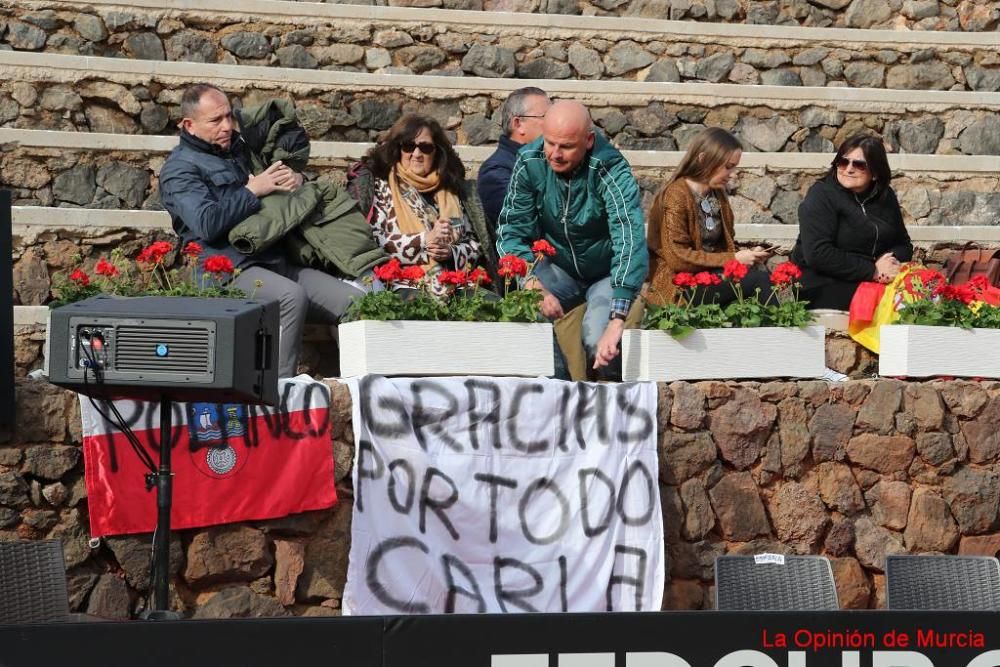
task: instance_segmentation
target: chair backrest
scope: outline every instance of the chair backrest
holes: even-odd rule
[[[66,622],[69,617],[68,594],[66,572],[62,543],[57,540],[0,542],[0,623],[27,623]]]
[[[1000,563],[995,557],[943,555],[933,556],[891,555],[886,557],[886,594],[887,608],[897,610],[959,610],[1000,611]]]
[[[716,609],[721,611],[788,610],[793,611],[836,610],[840,608],[831,565],[826,558],[819,556],[779,556],[772,553],[756,556],[719,556],[715,562]]]

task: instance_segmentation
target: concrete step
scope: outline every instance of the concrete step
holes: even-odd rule
[[[99,258],[119,249],[131,258],[152,241],[162,239],[175,240],[167,213],[160,211],[109,210],[33,207],[15,207],[13,211],[14,283],[15,302],[25,307],[40,306],[52,300],[51,289],[59,273],[66,274],[80,265],[90,272]],[[1000,247],[1000,225],[976,225],[972,226],[910,226],[909,231],[914,242],[921,250],[917,256],[938,264],[943,263],[950,248],[969,243],[982,247]],[[745,243],[766,241],[778,245],[783,255],[789,252],[798,234],[798,225],[748,223],[737,214],[736,239]],[[15,323],[27,325],[38,322],[43,310],[19,310]]]
[[[617,16],[640,19],[680,19],[700,25],[737,24],[863,28],[885,28],[894,30],[987,32],[996,29],[1000,18],[1000,4],[994,0],[963,0],[959,2],[905,3],[900,2],[870,3],[848,0],[810,4],[789,2],[761,2],[753,0],[506,0],[375,0],[353,0],[347,4],[374,11],[383,9],[386,4],[399,8],[419,7],[452,10],[470,10],[488,15],[511,12],[543,14],[542,19],[560,19],[566,16]],[[100,0],[101,14],[112,15],[112,21],[121,21],[119,15],[127,16],[147,4],[143,1]],[[189,12],[205,6],[196,0],[177,0],[173,6]],[[37,3],[30,0],[3,0],[2,4],[51,6],[51,3]],[[79,0],[66,0],[61,7],[81,4]],[[290,11],[300,10],[304,3],[295,2]]]
[[[22,240],[30,237],[49,236],[56,233],[98,234],[105,238],[110,231],[129,231],[135,233],[137,238],[155,232],[171,232],[170,216],[164,211],[85,209],[19,206],[13,208],[13,232]],[[1000,225],[941,226],[910,226],[908,229],[913,242],[925,246],[967,243],[988,246],[1000,245]],[[736,223],[736,238],[741,241],[762,241],[775,242],[786,248],[793,244],[798,234],[798,226],[786,224]],[[95,245],[91,236],[91,246]]]
[[[46,325],[47,318],[49,306],[14,306],[13,310],[14,314],[14,327]]]
[[[842,29],[665,20],[642,17],[570,16],[397,7],[373,7],[264,0],[245,0],[237,4],[220,0],[181,4],[172,0],[18,0],[11,9],[12,18],[27,27],[6,33],[5,42],[14,49],[157,60],[210,62],[368,72],[476,74],[527,79],[616,79],[662,81],[697,81],[913,89],[1000,91],[1000,68],[995,35],[988,33]]]
[[[176,142],[175,137],[19,130],[0,127],[0,144],[8,148],[0,157],[0,185],[13,190],[15,203],[24,206],[63,206],[108,209],[160,209],[156,178],[166,154]],[[902,203],[907,224],[918,226],[988,225],[1000,220],[1000,157],[893,154],[889,158],[896,177],[893,183]],[[797,224],[796,207],[810,185],[829,167],[830,153],[761,153],[745,152],[732,200],[738,222],[758,224]],[[314,141],[309,175],[343,182],[348,166],[361,157],[371,144]],[[659,151],[625,151],[644,192],[647,207],[652,196],[679,161],[682,153]],[[480,164],[493,150],[491,146],[457,146],[471,178]],[[21,248],[35,244],[38,235],[27,235],[21,238]]]
[[[22,98],[23,104],[9,99],[6,125],[18,128],[119,133],[172,133],[170,120],[178,117],[178,100],[185,85],[210,79],[229,92],[237,103],[251,104],[280,94],[295,101],[304,124],[314,138],[339,141],[372,141],[405,111],[419,111],[433,116],[454,132],[457,142],[475,145],[494,142],[499,133],[498,110],[507,94],[524,83],[513,79],[374,74],[212,64],[145,61],[0,51],[0,77],[6,80],[4,87]],[[741,135],[747,149],[765,152],[827,152],[848,135],[861,130],[875,130],[904,152],[916,153],[1000,155],[1000,93],[742,85],[613,81],[546,80],[533,82],[559,97],[572,97],[590,106],[599,125],[623,149],[681,150],[704,125],[722,126]]]

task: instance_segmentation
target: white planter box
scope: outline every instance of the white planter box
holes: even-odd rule
[[[967,330],[957,327],[905,325],[885,325],[880,327],[880,341],[879,374],[885,376],[927,377],[940,375],[974,377],[1000,378],[1000,329],[975,329]]]
[[[788,328],[774,327],[709,329],[697,330],[679,341],[664,331],[644,330],[626,330],[622,340],[623,380],[649,380],[658,381],[779,377],[820,377],[825,369],[825,329],[821,325],[802,328]]]
[[[502,323],[362,320],[339,325],[339,339],[341,375],[345,377],[367,374],[415,376],[445,375],[550,376],[554,373],[552,325],[547,323]]]

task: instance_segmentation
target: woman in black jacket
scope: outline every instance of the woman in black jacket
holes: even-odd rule
[[[890,186],[891,174],[882,140],[874,135],[853,135],[841,145],[827,175],[811,187],[799,208],[800,233],[792,253],[792,260],[803,269],[801,298],[808,301],[812,309],[827,308],[847,310],[858,284],[864,281],[890,282],[897,276],[901,264],[912,259],[912,245],[904,224],[898,199]]]

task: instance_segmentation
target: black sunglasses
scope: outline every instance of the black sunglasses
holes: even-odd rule
[[[417,148],[425,155],[433,155],[436,150],[436,145],[430,142],[401,142],[400,147],[403,153],[413,153]]]
[[[853,166],[856,170],[864,172],[868,170],[868,163],[864,160],[851,159],[844,157],[839,157],[834,160],[834,163],[838,169],[846,170],[849,166]]]

